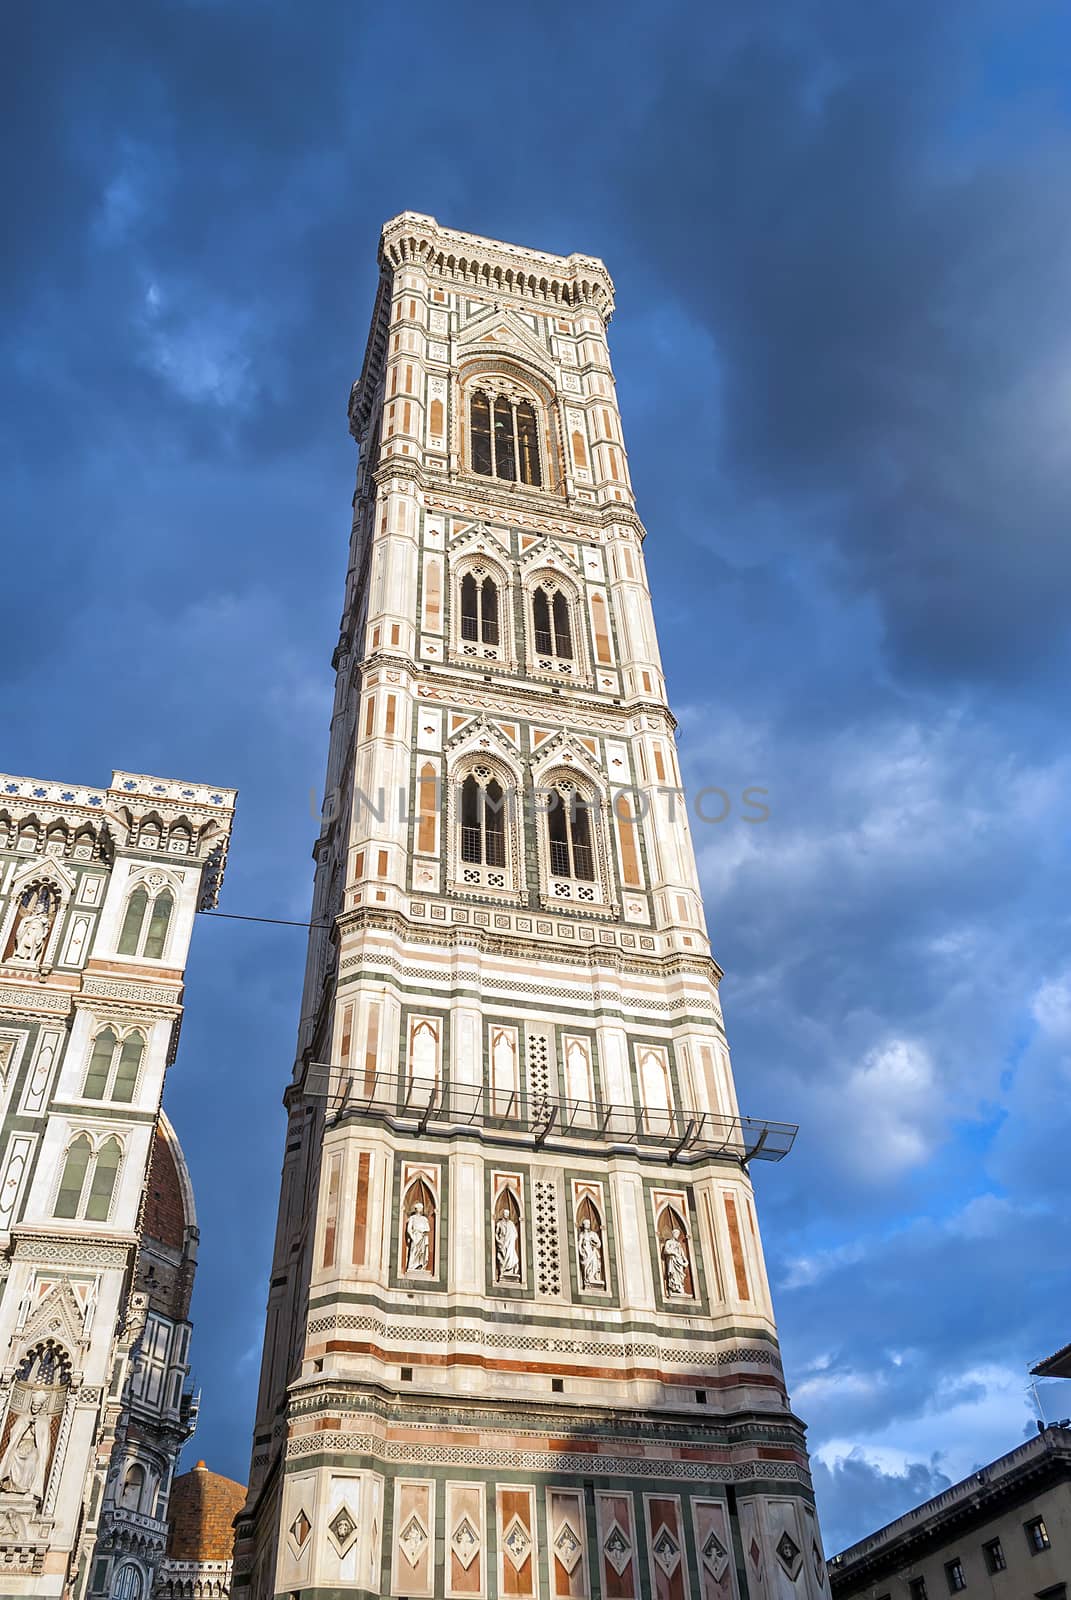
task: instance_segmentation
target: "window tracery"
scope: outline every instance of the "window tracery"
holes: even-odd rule
[[[125,1103],[133,1101],[145,1047],[145,1037],[135,1029],[121,1039],[110,1025],[96,1034],[82,1092],[84,1098]]]
[[[504,662],[512,660],[509,580],[502,567],[481,554],[464,556],[453,572],[452,649],[456,656]]]
[[[461,640],[496,646],[500,643],[499,616],[499,597],[497,585],[489,575],[478,579],[475,573],[470,571],[462,577],[460,588],[461,609],[460,620]]]
[[[573,771],[558,772],[541,779],[537,793],[539,808],[543,813],[539,824],[540,850],[545,897],[552,902],[572,900],[584,904],[605,904],[607,900],[606,858],[601,798],[593,784]]]
[[[153,960],[160,960],[163,956],[174,908],[174,895],[170,888],[164,887],[152,896],[144,883],[138,883],[128,898],[116,950],[120,955],[141,956]]]
[[[526,583],[526,615],[528,664],[532,672],[566,676],[574,679],[588,675],[589,667],[588,656],[584,641],[579,596],[574,586],[554,571],[540,571],[528,576]]]
[[[452,880],[462,889],[518,893],[521,879],[521,826],[514,779],[503,763],[471,758],[454,771],[448,794]]]
[[[116,1136],[108,1135],[96,1146],[88,1133],[82,1132],[73,1139],[66,1152],[53,1212],[55,1218],[103,1222],[107,1220],[111,1210],[122,1154],[122,1145]]]
[[[469,401],[470,465],[476,474],[538,488],[543,486],[544,477],[541,459],[540,416],[532,399],[512,385],[490,382],[472,390]]]

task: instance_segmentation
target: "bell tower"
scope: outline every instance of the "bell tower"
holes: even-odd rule
[[[795,1130],[739,1115],[702,905],[606,339],[614,288],[600,260],[551,255],[454,231],[407,212],[382,229],[379,291],[349,418],[360,452],[329,757],[297,1063],[285,1100],[289,1117],[250,1480],[236,1548],[236,1594],[615,1600],[820,1600],[828,1591],[801,1424],[788,1407],[749,1174],[750,1162],[784,1155]]]

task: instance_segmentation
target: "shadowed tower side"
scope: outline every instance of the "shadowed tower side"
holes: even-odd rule
[[[383,228],[380,285],[349,419],[360,451],[327,780],[297,1064],[286,1098],[289,1120],[247,1507],[238,1521],[236,1595],[542,1596],[733,1600],[828,1595],[801,1423],[788,1407],[748,1170],[748,1160],[785,1153],[793,1130],[739,1115],[678,770],[606,337],[614,289],[602,262],[479,239],[406,212]]]

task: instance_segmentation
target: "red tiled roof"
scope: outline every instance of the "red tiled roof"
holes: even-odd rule
[[[194,1469],[174,1479],[170,1498],[167,1554],[171,1559],[186,1561],[218,1561],[232,1559],[234,1533],[232,1521],[246,1500],[246,1488],[233,1480],[209,1471],[202,1459]]]

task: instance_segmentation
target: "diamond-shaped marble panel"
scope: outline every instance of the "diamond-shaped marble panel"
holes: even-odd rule
[[[566,1521],[561,1526],[553,1543],[553,1547],[557,1558],[567,1573],[571,1575],[582,1555],[582,1544],[573,1527]]]
[[[294,1544],[299,1551],[303,1548],[308,1539],[311,1532],[311,1523],[303,1509],[298,1512],[288,1531]]]
[[[663,1524],[655,1535],[651,1548],[653,1556],[667,1577],[672,1576],[680,1562],[680,1548],[669,1529]]]
[[[516,1514],[505,1530],[503,1536],[503,1548],[506,1555],[516,1570],[520,1570],[528,1558],[532,1548],[532,1540],[526,1528]]]
[[[701,1552],[702,1559],[707,1568],[716,1581],[720,1582],[725,1570],[728,1560],[728,1552],[716,1534],[712,1529],[703,1545]]]
[[[421,1521],[414,1512],[410,1517],[399,1535],[398,1544],[410,1566],[416,1567],[420,1560],[428,1543],[428,1535]]]
[[[478,1533],[466,1515],[460,1521],[454,1531],[451,1541],[451,1546],[464,1570],[468,1570],[479,1551],[480,1541]]]
[[[801,1556],[800,1549],[786,1529],[782,1534],[775,1548],[776,1555],[789,1576],[794,1579],[799,1568]]]
[[[341,1505],[328,1524],[328,1530],[340,1554],[344,1554],[352,1544],[358,1532],[356,1520],[346,1505]]]
[[[621,1576],[632,1557],[632,1548],[630,1540],[621,1525],[615,1521],[603,1544],[605,1556],[616,1573]]]

